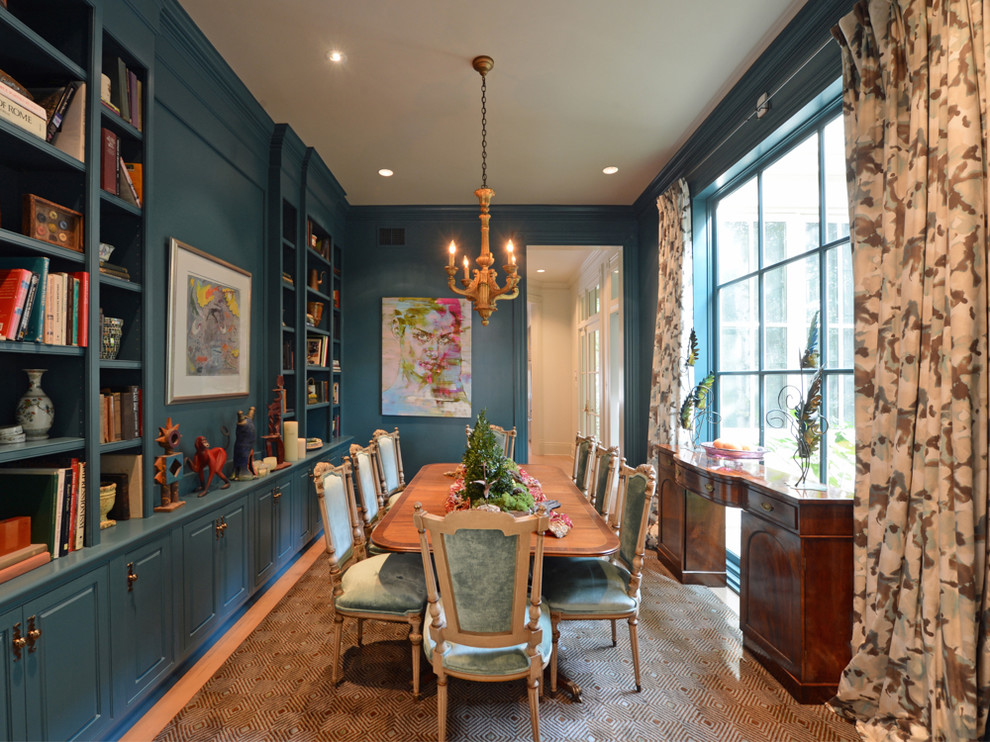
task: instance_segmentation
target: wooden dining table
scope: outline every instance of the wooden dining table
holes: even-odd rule
[[[548,535],[544,542],[544,556],[606,556],[618,550],[619,541],[613,530],[597,512],[568,476],[557,467],[544,465],[521,465],[524,470],[538,480],[547,498],[561,502],[558,511],[567,515],[574,525],[562,539]],[[390,551],[411,552],[420,550],[419,535],[413,521],[413,512],[418,501],[428,513],[442,514],[454,478],[447,475],[456,469],[457,463],[435,463],[424,465],[407,485],[399,498],[372,532],[371,539],[377,546]]]

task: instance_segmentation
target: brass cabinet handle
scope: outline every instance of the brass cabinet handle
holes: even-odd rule
[[[705,491],[710,493],[714,492],[714,485],[711,483],[705,483],[704,486]]]
[[[31,616],[28,620],[27,642],[29,649],[29,653],[32,653],[36,651],[36,643],[41,636],[42,633],[40,629],[35,626],[36,616]]]
[[[767,512],[771,512],[775,509],[774,508],[772,504],[766,501],[762,501],[761,504],[762,509]]]
[[[277,505],[282,495],[280,487],[275,487],[273,490],[273,500]]]
[[[27,645],[27,640],[20,632],[21,625],[19,621],[13,626],[12,633],[13,636],[12,641],[14,657],[14,661],[20,660],[23,647]]]
[[[216,539],[218,540],[224,536],[224,532],[227,526],[226,522],[224,520],[222,516],[215,521],[215,529]]]
[[[128,570],[127,578],[128,588],[128,592],[131,592],[133,589],[133,584],[138,580],[138,576],[133,570],[133,562],[129,562],[127,566]]]

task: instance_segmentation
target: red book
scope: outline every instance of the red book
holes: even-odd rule
[[[106,191],[115,195],[119,194],[118,183],[119,143],[117,135],[112,131],[104,127],[101,131],[101,188]]]
[[[0,570],[0,583],[5,582],[51,561],[50,555],[48,551],[44,551]]]
[[[30,286],[32,273],[28,269],[12,269],[0,270],[0,339],[15,339]]]
[[[76,308],[78,328],[78,345],[85,348],[88,344],[88,326],[89,304],[89,273],[84,271],[72,272],[72,277],[79,280],[78,303]]]

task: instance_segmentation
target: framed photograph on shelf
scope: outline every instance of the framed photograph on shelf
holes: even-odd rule
[[[166,403],[171,403],[247,395],[249,391],[251,286],[251,273],[172,238],[170,242],[170,276],[168,300],[167,379]]]

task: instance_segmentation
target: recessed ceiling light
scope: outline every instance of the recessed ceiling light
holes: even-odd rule
[[[384,177],[390,177],[393,175],[393,171],[389,169],[385,168],[378,170],[379,175],[383,176]]]
[[[618,172],[618,167],[614,166],[608,166],[603,169],[602,173],[609,175],[614,174]]]
[[[537,269],[537,273],[544,273],[545,271],[545,269]]]
[[[329,52],[327,56],[330,61],[337,63],[343,61],[343,54],[337,50],[333,50]]]

